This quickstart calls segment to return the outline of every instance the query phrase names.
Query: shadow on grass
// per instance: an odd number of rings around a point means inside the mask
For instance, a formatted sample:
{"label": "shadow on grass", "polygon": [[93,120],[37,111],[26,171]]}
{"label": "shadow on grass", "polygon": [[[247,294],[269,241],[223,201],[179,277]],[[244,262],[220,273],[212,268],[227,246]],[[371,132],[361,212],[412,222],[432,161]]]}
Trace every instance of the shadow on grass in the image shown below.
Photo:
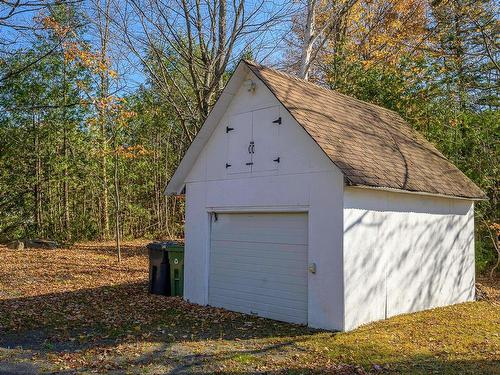
{"label": "shadow on grass", "polygon": [[188,303],[177,297],[167,297],[148,294],[147,282],[140,282],[60,293],[54,293],[31,297],[0,300],[0,347],[6,348],[21,347],[25,349],[59,351],[72,351],[95,345],[104,346],[113,346],[125,342],[147,341],[156,342],[176,342],[215,339],[239,339],[307,335],[318,332],[303,326],[293,325],[226,311],[222,309],[200,306]]}
{"label": "shadow on grass", "polygon": [[[268,343],[257,348],[242,350],[235,349],[204,354],[191,354],[179,355],[175,357],[175,362],[170,362],[171,366],[168,372],[174,374],[180,373],[201,374],[211,373],[226,374],[352,374],[445,374],[453,375],[461,374],[487,374],[491,375],[500,374],[500,362],[492,359],[476,360],[454,360],[442,358],[438,356],[415,354],[401,355],[400,359],[377,364],[344,363],[337,361],[327,361],[317,353],[307,353],[306,349],[300,347],[300,343],[308,340],[307,336],[286,339],[277,343]],[[126,368],[151,368],[165,363],[167,358],[172,359],[171,347],[166,345],[154,351],[135,360],[126,362]],[[297,353],[301,351],[306,352],[306,356],[302,357]],[[260,370],[264,365],[265,371]]]}
{"label": "shadow on grass", "polygon": [[[360,366],[340,364],[334,364],[330,366],[311,368],[311,367],[296,365],[273,371],[266,371],[265,374],[274,374],[278,375],[291,374],[330,374],[343,375],[366,374],[418,374],[463,375],[467,374],[476,375],[481,374],[496,375],[500,374],[500,369],[497,361],[446,361],[448,362],[437,361],[431,357],[426,363],[414,362],[408,362],[392,364],[379,369],[364,369]],[[263,374],[263,371],[239,371],[230,370],[226,371],[217,371],[218,374],[245,374],[252,375]],[[190,373],[198,374],[207,373],[204,371],[192,371]]]}
{"label": "shadow on grass", "polygon": [[[258,368],[266,367],[266,373],[285,374],[300,374],[304,373],[363,374],[367,371],[387,373],[500,374],[500,364],[489,356],[483,360],[462,361],[446,358],[446,354],[423,355],[414,353],[387,353],[388,349],[376,340],[370,340],[369,349],[360,342],[341,348],[342,353],[363,352],[370,358],[377,358],[381,361],[378,365],[367,362],[364,369],[352,360],[346,360],[347,364],[339,364],[339,357],[329,357],[325,346],[342,345],[329,340],[335,333],[317,331],[303,326],[293,325],[226,311],[221,309],[193,305],[178,298],[149,295],[146,282],[138,282],[23,298],[0,300],[0,349],[20,347],[25,350],[47,354],[76,353],[86,349],[98,348],[111,349],[123,344],[145,343],[146,347],[141,350],[138,356],[119,356],[110,371],[142,369],[146,372],[190,373],[255,374],[263,372]],[[0,361],[0,373],[28,373],[38,371],[36,367],[28,369],[26,362]],[[109,372],[91,359],[91,363],[77,365],[69,373],[91,369]],[[230,340],[217,342],[203,341],[219,339]]]}

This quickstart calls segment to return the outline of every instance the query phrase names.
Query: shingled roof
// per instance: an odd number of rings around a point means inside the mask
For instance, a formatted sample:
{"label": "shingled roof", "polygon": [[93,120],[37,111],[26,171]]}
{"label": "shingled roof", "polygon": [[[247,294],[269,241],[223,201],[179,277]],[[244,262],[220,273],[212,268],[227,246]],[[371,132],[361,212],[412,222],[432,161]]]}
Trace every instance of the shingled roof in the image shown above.
{"label": "shingled roof", "polygon": [[243,60],[250,69],[269,89],[296,120],[316,142],[331,160],[343,173],[349,185],[403,190],[475,199],[484,199],[485,195],[474,183],[440,153],[435,147],[416,131],[395,112],[327,89],[276,70],[265,67],[250,61]]}

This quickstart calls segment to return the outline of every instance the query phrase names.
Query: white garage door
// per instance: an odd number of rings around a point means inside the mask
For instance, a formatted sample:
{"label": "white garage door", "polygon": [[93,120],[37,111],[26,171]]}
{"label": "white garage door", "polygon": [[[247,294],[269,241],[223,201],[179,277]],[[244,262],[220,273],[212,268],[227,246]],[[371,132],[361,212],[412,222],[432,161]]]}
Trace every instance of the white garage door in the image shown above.
{"label": "white garage door", "polygon": [[217,220],[212,221],[209,287],[209,304],[231,310],[289,322],[307,324],[307,215],[299,213],[259,214],[217,214]]}

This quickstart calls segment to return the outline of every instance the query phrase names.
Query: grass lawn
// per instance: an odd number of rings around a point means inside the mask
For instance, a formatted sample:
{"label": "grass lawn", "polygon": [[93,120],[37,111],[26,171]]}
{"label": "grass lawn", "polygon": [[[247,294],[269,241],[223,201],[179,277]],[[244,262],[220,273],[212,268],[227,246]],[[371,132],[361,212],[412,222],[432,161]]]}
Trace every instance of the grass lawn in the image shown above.
{"label": "grass lawn", "polygon": [[317,331],[302,327],[189,304],[180,299],[148,295],[147,290],[147,259],[143,241],[126,243],[122,264],[116,264],[112,243],[91,243],[76,245],[72,249],[13,251],[0,246],[0,373],[129,373],[150,374],[169,373],[331,373],[335,374],[396,373],[500,374],[500,280],[479,280],[489,299],[483,301],[463,304],[395,317],[388,320],[367,325],[348,333]]}

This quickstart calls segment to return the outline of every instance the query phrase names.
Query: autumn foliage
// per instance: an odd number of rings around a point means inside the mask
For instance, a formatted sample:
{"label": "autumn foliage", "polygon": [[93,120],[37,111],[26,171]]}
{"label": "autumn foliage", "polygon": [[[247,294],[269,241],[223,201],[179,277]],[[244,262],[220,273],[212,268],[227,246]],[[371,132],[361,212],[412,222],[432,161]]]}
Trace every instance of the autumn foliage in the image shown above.
{"label": "autumn foliage", "polygon": [[[135,238],[139,237],[164,238],[183,236],[184,199],[163,196],[164,189],[242,55],[302,75],[303,60],[308,60],[308,79],[326,87],[396,111],[487,193],[489,200],[476,203],[476,262],[479,273],[493,268],[498,257],[486,222],[497,222],[500,210],[500,154],[497,149],[500,126],[498,81],[499,65],[497,4],[491,0],[335,0],[305,0],[266,7],[263,2],[208,2],[144,0],[92,0],[87,4],[60,2],[53,4],[35,1],[31,13],[22,2],[6,3],[0,24],[0,169],[0,179],[0,240],[30,237],[44,237],[69,242],[85,239]],[[18,29],[12,15],[21,9],[32,15],[31,24]],[[20,29],[29,37],[22,44],[7,40]]]}

